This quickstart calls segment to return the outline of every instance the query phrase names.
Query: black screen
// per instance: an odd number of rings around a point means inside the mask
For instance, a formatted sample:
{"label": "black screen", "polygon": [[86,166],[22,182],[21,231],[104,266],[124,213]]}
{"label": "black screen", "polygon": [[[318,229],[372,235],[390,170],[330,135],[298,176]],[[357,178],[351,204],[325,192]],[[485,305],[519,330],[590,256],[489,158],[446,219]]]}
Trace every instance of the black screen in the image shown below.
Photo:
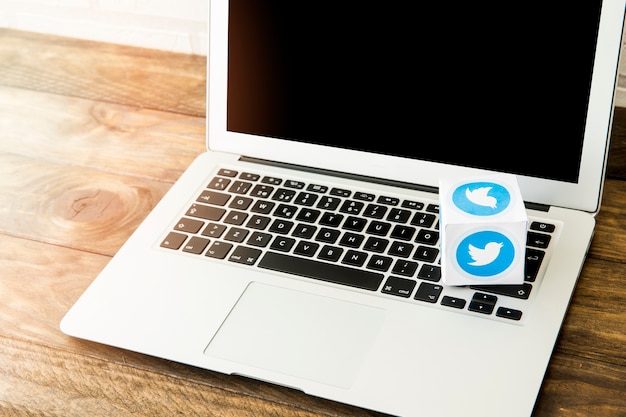
{"label": "black screen", "polygon": [[575,182],[578,177],[601,1],[512,3],[466,2],[421,5],[393,3],[231,0],[229,14],[229,43],[227,129],[231,131],[374,152]]}

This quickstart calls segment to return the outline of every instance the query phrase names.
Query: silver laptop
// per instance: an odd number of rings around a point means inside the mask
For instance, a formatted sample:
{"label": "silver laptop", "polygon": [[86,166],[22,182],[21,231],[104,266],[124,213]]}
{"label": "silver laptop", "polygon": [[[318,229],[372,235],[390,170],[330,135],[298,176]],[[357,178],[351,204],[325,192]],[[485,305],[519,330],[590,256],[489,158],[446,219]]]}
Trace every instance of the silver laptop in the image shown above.
{"label": "silver laptop", "polygon": [[[467,4],[424,6],[307,3],[283,1],[214,0],[210,2],[208,76],[207,146],[64,317],[60,328],[69,335],[229,374],[243,375],[304,391],[309,394],[386,413],[405,416],[530,416],[594,231],[594,217],[600,207],[624,13],[624,0],[587,1],[568,4],[567,12],[556,6]],[[486,175],[497,171],[517,175],[529,218],[524,284],[447,286],[441,282],[438,178]]]}

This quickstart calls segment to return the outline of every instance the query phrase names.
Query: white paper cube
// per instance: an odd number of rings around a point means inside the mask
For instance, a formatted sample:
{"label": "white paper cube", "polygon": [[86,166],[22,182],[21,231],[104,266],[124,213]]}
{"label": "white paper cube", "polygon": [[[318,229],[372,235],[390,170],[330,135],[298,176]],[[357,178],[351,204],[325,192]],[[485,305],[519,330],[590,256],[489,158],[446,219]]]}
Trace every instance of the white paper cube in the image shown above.
{"label": "white paper cube", "polygon": [[483,177],[461,178],[442,178],[439,183],[442,281],[446,285],[522,284],[524,280],[525,253],[528,219],[516,176],[509,174],[497,174]]}

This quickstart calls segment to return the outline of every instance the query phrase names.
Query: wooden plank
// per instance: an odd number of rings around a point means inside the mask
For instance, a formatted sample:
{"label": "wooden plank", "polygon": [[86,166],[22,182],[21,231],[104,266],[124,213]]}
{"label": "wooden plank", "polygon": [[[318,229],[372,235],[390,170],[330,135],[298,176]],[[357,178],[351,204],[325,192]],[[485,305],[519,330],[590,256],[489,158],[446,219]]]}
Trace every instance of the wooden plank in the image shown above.
{"label": "wooden plank", "polygon": [[622,263],[626,260],[624,254],[626,254],[626,235],[623,230],[626,230],[626,218],[623,214],[626,203],[626,182],[621,180],[611,179],[606,179],[604,193],[601,207],[596,219],[597,221],[594,237],[589,252],[589,257],[600,259],[604,259]]}
{"label": "wooden plank", "polygon": [[206,107],[206,57],[139,48],[7,29],[0,29],[0,84],[37,91],[110,102],[196,116],[204,118]]}
{"label": "wooden plank", "polygon": [[601,361],[590,360],[571,355],[565,355],[557,353],[552,357],[540,395],[533,413],[533,417],[552,417],[556,416],[579,417],[622,417],[626,415],[626,396],[624,396],[624,381],[626,381],[626,372],[625,368]]}
{"label": "wooden plank", "polygon": [[173,183],[197,155],[206,150],[204,117],[189,116],[122,105],[0,86],[0,151],[17,154],[36,160],[44,160],[151,178],[162,181]]}
{"label": "wooden plank", "polygon": [[7,234],[105,255],[113,255],[167,191],[172,184],[153,180],[114,174],[95,169],[38,160],[22,156],[0,152],[0,231]]}
{"label": "wooden plank", "polygon": [[[248,394],[178,377],[96,358],[76,354],[59,349],[52,349],[14,339],[0,338],[0,345],[3,353],[0,357],[0,379],[3,383],[3,397],[10,398],[12,402],[3,404],[0,398],[0,407],[11,415],[40,415],[42,409],[48,414],[82,417],[87,416],[158,416],[169,410],[176,415],[185,415],[254,417],[259,416],[285,416],[308,417],[319,416],[318,412],[293,403],[269,400],[253,394]],[[365,416],[374,414],[360,411],[354,408],[346,408],[335,416]]]}
{"label": "wooden plank", "polygon": [[609,262],[588,257],[576,287],[572,304],[571,304],[562,327],[561,334],[556,351],[580,358],[588,358],[596,361],[612,363],[622,367],[626,366],[626,311],[623,307],[626,303],[626,294],[623,289],[624,277],[626,273],[626,262]]}
{"label": "wooden plank", "polygon": [[[626,180],[626,108],[616,108],[613,121],[613,125],[607,170],[607,176],[610,178]],[[626,83],[626,74],[624,77]]]}

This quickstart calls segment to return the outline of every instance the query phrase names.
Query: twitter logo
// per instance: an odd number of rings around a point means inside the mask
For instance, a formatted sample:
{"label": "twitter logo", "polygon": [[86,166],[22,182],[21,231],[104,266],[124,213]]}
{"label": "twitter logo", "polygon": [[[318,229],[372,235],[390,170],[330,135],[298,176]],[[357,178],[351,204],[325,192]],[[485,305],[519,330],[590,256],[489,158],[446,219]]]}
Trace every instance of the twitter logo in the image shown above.
{"label": "twitter logo", "polygon": [[512,264],[515,258],[515,247],[509,238],[503,234],[495,231],[481,231],[471,234],[463,239],[456,248],[456,257],[458,266],[466,273],[473,276],[483,278],[491,278],[507,270]]}
{"label": "twitter logo", "polygon": [[469,214],[480,216],[488,216],[500,213],[508,207],[511,201],[511,196],[508,190],[503,186],[497,183],[480,181],[468,183],[458,186],[454,191],[452,195],[452,202],[461,210]]}

